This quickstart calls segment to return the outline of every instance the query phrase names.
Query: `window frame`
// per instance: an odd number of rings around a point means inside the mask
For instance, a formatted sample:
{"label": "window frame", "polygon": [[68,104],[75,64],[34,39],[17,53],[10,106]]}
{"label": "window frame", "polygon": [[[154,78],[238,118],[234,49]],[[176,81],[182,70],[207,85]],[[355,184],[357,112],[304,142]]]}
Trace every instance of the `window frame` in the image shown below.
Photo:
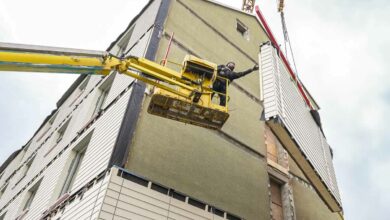
{"label": "window frame", "polygon": [[55,141],[56,141],[56,144],[58,144],[63,138],[67,130],[69,125],[72,118],[69,118],[57,131],[57,135],[58,135]]}
{"label": "window frame", "polygon": [[40,187],[40,185],[42,181],[42,179],[41,179],[37,182],[27,191],[28,195],[28,196],[24,203],[22,211],[24,211],[29,210],[33,202]]}
{"label": "window frame", "polygon": [[238,19],[236,19],[236,29],[245,39],[249,41],[250,40],[249,37],[249,29],[243,22]]}
{"label": "window frame", "polygon": [[[272,207],[276,206],[279,208],[280,208],[281,219],[275,219],[278,220],[284,220],[284,209],[282,192],[283,182],[273,178],[270,178],[270,185],[269,189],[270,193],[270,204],[272,219],[274,219],[274,208]],[[274,202],[275,196],[279,197],[276,199],[279,200],[280,200],[280,204]],[[276,187],[278,189],[277,191],[278,195],[276,195],[275,194],[275,190],[272,190]]]}
{"label": "window frame", "polygon": [[33,162],[34,162],[36,155],[33,156],[28,160],[24,166],[24,169],[20,179],[19,178],[18,184],[25,176],[26,178],[27,174],[31,167]]}
{"label": "window frame", "polygon": [[0,190],[0,199],[1,199],[5,192],[9,184],[9,182],[8,182],[4,185],[3,186]]}
{"label": "window frame", "polygon": [[73,92],[72,97],[75,96],[68,106],[71,107],[82,95],[86,89],[89,82],[91,78],[91,75],[87,75],[85,78]]}
{"label": "window frame", "polygon": [[61,188],[60,192],[58,197],[60,197],[64,194],[70,192],[73,186],[75,180],[79,172],[81,166],[86,154],[91,138],[93,134],[93,130],[81,140],[72,150],[74,154],[71,158],[71,162],[67,170],[66,177]]}
{"label": "window frame", "polygon": [[0,220],[4,220],[7,213],[7,211],[6,211],[1,215],[0,216]]}
{"label": "window frame", "polygon": [[48,123],[51,125],[53,125],[57,116],[58,116],[58,109],[50,119],[49,119]]}
{"label": "window frame", "polygon": [[112,73],[105,79],[99,87],[98,90],[99,95],[97,100],[95,104],[94,111],[93,109],[92,117],[95,117],[103,108],[107,100],[107,98],[110,92],[115,79],[116,73]]}
{"label": "window frame", "polygon": [[117,44],[118,50],[118,56],[124,56],[127,51],[126,50],[128,47],[133,33],[135,28],[135,24],[131,26],[123,37],[119,40]]}

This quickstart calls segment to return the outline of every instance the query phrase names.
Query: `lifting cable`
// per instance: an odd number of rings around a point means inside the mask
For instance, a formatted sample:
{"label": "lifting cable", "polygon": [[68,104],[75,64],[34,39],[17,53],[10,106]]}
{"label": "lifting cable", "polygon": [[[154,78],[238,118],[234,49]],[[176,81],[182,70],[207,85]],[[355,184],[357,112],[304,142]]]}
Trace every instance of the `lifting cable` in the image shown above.
{"label": "lifting cable", "polygon": [[283,32],[284,39],[284,43],[286,58],[288,59],[287,43],[289,46],[289,50],[290,50],[293,63],[295,69],[295,73],[297,76],[298,78],[298,70],[296,64],[294,55],[291,42],[289,36],[288,32],[285,18],[283,10],[284,9],[280,10],[281,20]]}

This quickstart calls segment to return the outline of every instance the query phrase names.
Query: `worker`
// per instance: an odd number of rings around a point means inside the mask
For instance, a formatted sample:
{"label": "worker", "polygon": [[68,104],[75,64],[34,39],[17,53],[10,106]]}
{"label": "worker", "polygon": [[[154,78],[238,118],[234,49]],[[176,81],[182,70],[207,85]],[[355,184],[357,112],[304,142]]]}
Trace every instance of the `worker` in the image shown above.
{"label": "worker", "polygon": [[[229,79],[228,84],[232,82],[234,80],[242,77],[250,73],[259,69],[259,67],[257,64],[253,67],[247,70],[240,72],[234,72],[235,64],[235,63],[231,61],[224,65],[218,65],[217,73],[218,77],[215,81],[213,85],[213,90],[217,92],[219,96],[221,106],[225,106],[226,104],[226,89],[227,84],[225,79]],[[212,96],[213,97],[214,93]]]}

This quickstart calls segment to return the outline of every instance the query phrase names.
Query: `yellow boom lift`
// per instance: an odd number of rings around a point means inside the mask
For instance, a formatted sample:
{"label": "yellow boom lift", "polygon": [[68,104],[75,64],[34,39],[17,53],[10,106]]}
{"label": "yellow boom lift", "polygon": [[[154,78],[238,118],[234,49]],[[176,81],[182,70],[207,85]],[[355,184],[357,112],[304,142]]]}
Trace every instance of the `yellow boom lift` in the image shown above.
{"label": "yellow boom lift", "polygon": [[107,75],[114,71],[124,74],[149,84],[157,87],[152,95],[151,101],[148,108],[148,112],[155,115],[211,129],[220,129],[229,117],[227,106],[221,106],[212,102],[212,86],[217,77],[217,65],[213,63],[188,55],[185,57],[180,73],[171,69],[144,58],[131,56],[123,58],[117,57],[104,51],[96,51],[51,47],[16,44],[0,43],[0,71],[42,72],[55,73],[69,73],[99,75]]}

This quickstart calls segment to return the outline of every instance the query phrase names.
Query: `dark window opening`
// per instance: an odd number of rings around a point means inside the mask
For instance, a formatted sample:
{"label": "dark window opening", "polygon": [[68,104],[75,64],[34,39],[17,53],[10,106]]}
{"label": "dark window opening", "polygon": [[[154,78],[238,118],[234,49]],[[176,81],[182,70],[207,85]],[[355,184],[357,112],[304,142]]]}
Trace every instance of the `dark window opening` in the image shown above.
{"label": "dark window opening", "polygon": [[206,204],[205,204],[202,202],[195,200],[191,198],[189,198],[188,203],[189,204],[201,209],[205,210]]}
{"label": "dark window opening", "polygon": [[231,214],[227,213],[227,217],[226,218],[230,220],[240,220],[242,219],[238,217]]}
{"label": "dark window opening", "polygon": [[221,217],[224,217],[224,211],[221,210],[214,207],[209,206],[208,211],[212,213]]}
{"label": "dark window opening", "polygon": [[171,196],[176,199],[181,201],[185,202],[186,196],[174,191],[170,191],[170,196]]}
{"label": "dark window opening", "polygon": [[158,185],[154,183],[152,183],[151,188],[151,189],[161,193],[165,195],[167,195],[169,190],[168,188]]}
{"label": "dark window opening", "polygon": [[244,23],[237,19],[237,21],[236,30],[247,40],[249,40],[249,29]]}
{"label": "dark window opening", "polygon": [[149,182],[149,181],[143,179],[134,175],[124,172],[122,173],[122,177],[128,180],[143,186],[147,187]]}

